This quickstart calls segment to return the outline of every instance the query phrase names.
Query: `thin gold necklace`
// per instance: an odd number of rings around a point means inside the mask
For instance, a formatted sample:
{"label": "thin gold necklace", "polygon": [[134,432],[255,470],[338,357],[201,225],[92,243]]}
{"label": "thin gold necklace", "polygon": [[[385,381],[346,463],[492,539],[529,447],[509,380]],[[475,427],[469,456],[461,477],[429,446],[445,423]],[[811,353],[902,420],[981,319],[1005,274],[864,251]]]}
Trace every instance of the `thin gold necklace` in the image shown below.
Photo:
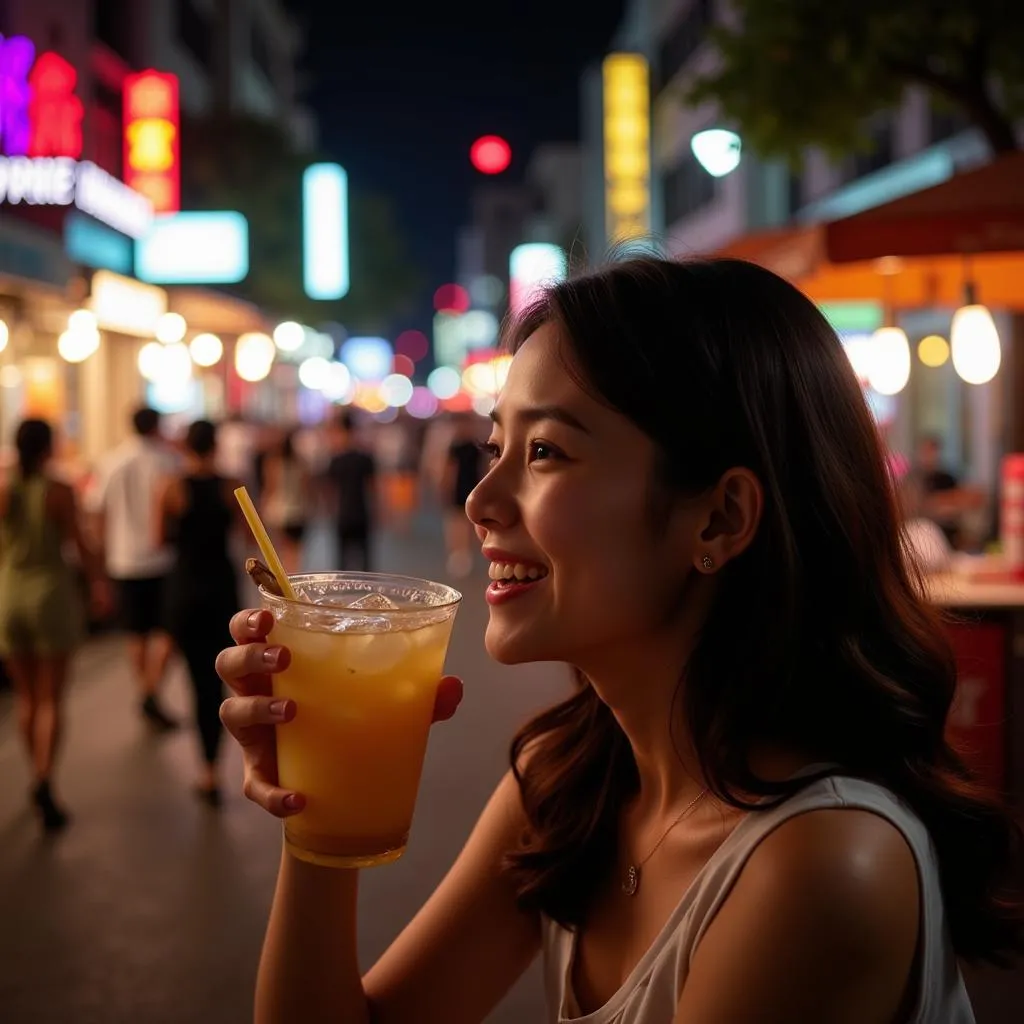
{"label": "thin gold necklace", "polygon": [[624,894],[631,897],[635,895],[639,888],[641,877],[641,870],[659,848],[672,830],[690,814],[707,794],[709,790],[705,787],[680,813],[668,827],[648,854],[638,863],[630,863],[621,887]]}

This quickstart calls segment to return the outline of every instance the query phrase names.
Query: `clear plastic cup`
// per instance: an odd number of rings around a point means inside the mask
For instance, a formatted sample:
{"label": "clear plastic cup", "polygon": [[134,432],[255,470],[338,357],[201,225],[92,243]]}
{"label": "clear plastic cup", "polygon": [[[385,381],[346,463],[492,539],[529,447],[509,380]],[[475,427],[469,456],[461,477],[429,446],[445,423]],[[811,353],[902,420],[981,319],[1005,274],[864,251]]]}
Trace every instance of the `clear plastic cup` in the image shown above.
{"label": "clear plastic cup", "polygon": [[291,583],[306,600],[294,601],[260,590],[263,605],[275,616],[270,642],[288,647],[293,658],[287,670],[274,676],[274,696],[294,700],[298,709],[295,720],[276,730],[279,784],[306,796],[305,809],[284,821],[285,840],[293,855],[312,863],[347,868],[374,866],[399,859],[407,844],[437,690],[461,594],[443,584],[402,576],[367,573],[330,572],[291,576]]}

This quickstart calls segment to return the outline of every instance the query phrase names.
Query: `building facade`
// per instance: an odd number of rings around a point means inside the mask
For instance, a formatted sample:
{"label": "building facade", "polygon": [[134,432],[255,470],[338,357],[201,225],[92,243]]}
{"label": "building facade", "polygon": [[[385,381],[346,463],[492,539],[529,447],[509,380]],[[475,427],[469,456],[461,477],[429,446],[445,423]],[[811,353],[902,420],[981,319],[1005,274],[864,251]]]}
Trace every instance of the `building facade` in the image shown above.
{"label": "building facade", "polygon": [[[789,225],[812,224],[849,216],[939,183],[990,158],[984,139],[959,116],[935,109],[924,91],[908,88],[897,108],[871,120],[872,148],[834,163],[819,151],[807,150],[799,170],[744,150],[738,169],[718,179],[707,173],[692,153],[691,140],[700,130],[728,126],[714,103],[691,105],[685,99],[689,84],[715,66],[718,56],[708,34],[713,25],[733,16],[725,0],[632,0],[610,50],[642,53],[650,67],[650,163],[651,236],[668,254],[682,256],[719,251],[752,234]],[[916,358],[907,387],[895,396],[880,396],[867,387],[866,393],[892,448],[911,457],[917,441],[927,434],[940,436],[949,468],[989,491],[996,481],[1005,381],[998,377],[984,386],[961,382],[950,364],[926,368]],[[882,283],[860,303],[827,309],[844,340],[857,343],[887,319],[906,329],[913,352],[922,338],[937,333],[948,338],[953,308],[892,309],[886,301]],[[588,237],[609,244],[604,231],[605,170],[601,163],[602,83],[599,68],[593,68],[582,81]],[[1009,324],[999,311],[993,311],[1004,338]]]}
{"label": "building facade", "polygon": [[[18,141],[17,131],[6,131],[0,143],[0,347],[0,449],[9,445],[13,426],[25,415],[45,416],[61,426],[68,460],[84,469],[126,434],[130,409],[152,394],[140,372],[139,352],[154,339],[160,315],[171,310],[186,316],[190,334],[214,330],[230,337],[267,326],[259,310],[210,289],[153,288],[134,279],[134,238],[146,233],[153,212],[146,197],[127,186],[125,93],[130,74],[152,68],[176,76],[182,116],[222,110],[277,120],[300,148],[313,143],[313,121],[298,102],[295,63],[302,35],[275,0],[157,0],[143,5],[132,0],[5,0],[0,5],[0,45],[5,46],[5,118],[17,102],[30,142]],[[192,374],[198,388],[191,412],[222,409],[231,378],[226,358],[218,369]],[[68,361],[75,345],[60,347],[79,309],[92,310],[99,329],[94,350],[80,361]],[[163,124],[154,137],[149,124],[138,145],[151,156],[177,137],[175,128]],[[141,228],[124,211],[146,214]]]}

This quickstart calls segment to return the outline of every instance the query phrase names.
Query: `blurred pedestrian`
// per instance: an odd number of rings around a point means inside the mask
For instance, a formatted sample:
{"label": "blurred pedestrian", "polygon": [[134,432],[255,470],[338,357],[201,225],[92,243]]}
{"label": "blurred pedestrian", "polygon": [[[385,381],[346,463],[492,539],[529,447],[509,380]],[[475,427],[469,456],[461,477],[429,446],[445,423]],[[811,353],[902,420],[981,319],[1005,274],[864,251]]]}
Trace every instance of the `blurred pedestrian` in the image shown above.
{"label": "blurred pedestrian", "polygon": [[389,528],[403,535],[408,535],[417,503],[417,451],[410,419],[400,413],[393,422],[379,425],[374,448],[379,474],[381,478],[379,489],[384,499],[386,521]]}
{"label": "blurred pedestrian", "polygon": [[21,423],[16,434],[18,465],[13,479],[0,493],[0,648],[15,689],[18,723],[34,779],[32,798],[45,830],[56,830],[67,824],[68,816],[54,794],[53,776],[62,727],[62,698],[70,657],[84,634],[82,603],[74,569],[64,560],[64,544],[73,544],[88,582],[94,613],[102,616],[110,610],[111,594],[98,553],[91,547],[81,527],[73,489],[47,472],[53,453],[53,430],[46,421],[31,418]]}
{"label": "blurred pedestrian", "polygon": [[369,571],[372,562],[371,550],[376,513],[376,464],[373,456],[358,444],[354,419],[351,411],[343,410],[335,421],[333,436],[334,453],[328,468],[328,478],[333,500],[338,548],[338,567],[343,570]]}
{"label": "blurred pedestrian", "polygon": [[442,481],[442,495],[445,519],[444,523],[447,552],[447,570],[451,576],[462,578],[471,573],[473,562],[473,547],[476,541],[473,525],[465,514],[466,502],[482,476],[482,456],[475,417],[468,413],[457,413],[454,420],[452,441],[449,446],[445,470]]}
{"label": "blurred pedestrian", "polygon": [[94,515],[108,573],[115,584],[120,623],[128,637],[128,649],[140,696],[142,713],[149,724],[162,732],[176,728],[178,723],[163,709],[159,694],[174,647],[163,620],[165,583],[173,561],[173,552],[168,546],[156,543],[156,494],[162,482],[175,471],[177,461],[161,435],[161,416],[156,410],[143,406],[132,415],[133,436],[113,451],[100,467],[97,481],[88,503]]}
{"label": "blurred pedestrian", "polygon": [[215,656],[225,642],[225,615],[230,616],[238,605],[237,574],[230,555],[231,533],[240,520],[232,491],[240,484],[217,474],[216,427],[207,420],[192,422],[185,436],[186,459],[183,473],[164,482],[158,501],[159,542],[173,545],[174,559],[167,586],[166,614],[171,633],[186,661],[193,690],[195,718],[202,755],[202,767],[196,789],[197,795],[212,807],[220,804],[217,766],[221,732],[219,709],[222,698],[221,684],[214,667]]}
{"label": "blurred pedestrian", "polygon": [[296,432],[288,429],[268,452],[263,462],[263,491],[262,502],[268,524],[273,531],[286,572],[290,574],[299,572],[302,564],[303,543],[313,499],[309,471],[295,444]]}

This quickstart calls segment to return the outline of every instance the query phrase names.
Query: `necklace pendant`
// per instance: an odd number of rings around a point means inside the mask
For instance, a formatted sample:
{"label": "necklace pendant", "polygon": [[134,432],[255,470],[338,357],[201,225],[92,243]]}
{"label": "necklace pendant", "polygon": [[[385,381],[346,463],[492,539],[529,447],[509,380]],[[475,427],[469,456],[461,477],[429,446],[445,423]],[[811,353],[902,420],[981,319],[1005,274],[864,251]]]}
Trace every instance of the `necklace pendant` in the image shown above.
{"label": "necklace pendant", "polygon": [[624,894],[631,897],[635,895],[639,887],[640,873],[639,867],[634,865],[630,865],[627,871],[625,879],[622,885],[622,890]]}

